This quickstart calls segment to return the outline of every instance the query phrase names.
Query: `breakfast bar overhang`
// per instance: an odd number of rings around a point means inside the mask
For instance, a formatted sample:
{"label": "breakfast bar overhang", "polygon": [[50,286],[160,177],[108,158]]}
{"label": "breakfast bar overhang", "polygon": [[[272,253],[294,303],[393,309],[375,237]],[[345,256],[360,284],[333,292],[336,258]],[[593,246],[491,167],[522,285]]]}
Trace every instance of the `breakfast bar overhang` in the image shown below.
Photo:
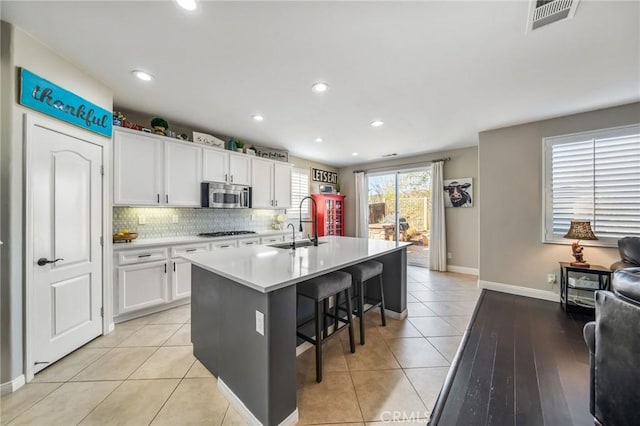
{"label": "breakfast bar overhang", "polygon": [[195,357],[218,378],[218,386],[242,414],[253,422],[265,425],[295,424],[298,416],[296,398],[296,330],[297,318],[296,285],[315,277],[365,261],[374,259],[384,264],[383,278],[386,312],[394,318],[403,318],[407,315],[406,243],[346,237],[323,237],[318,246],[302,247],[295,250],[264,246],[251,246],[235,249],[190,254],[182,257],[192,263],[191,334]]}

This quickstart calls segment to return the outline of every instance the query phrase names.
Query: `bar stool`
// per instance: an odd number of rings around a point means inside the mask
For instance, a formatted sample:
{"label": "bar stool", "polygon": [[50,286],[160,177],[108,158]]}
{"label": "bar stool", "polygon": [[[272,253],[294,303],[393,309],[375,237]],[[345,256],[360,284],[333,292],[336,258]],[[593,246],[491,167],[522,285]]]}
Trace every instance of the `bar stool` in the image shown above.
{"label": "bar stool", "polygon": [[[352,278],[347,272],[336,271],[310,280],[297,286],[297,295],[312,299],[315,303],[315,313],[314,318],[299,325],[298,328],[303,326],[310,322],[315,320],[315,338],[306,335],[297,330],[297,336],[313,344],[316,351],[316,380],[319,384],[322,380],[322,344],[328,339],[335,336],[340,322],[348,325],[339,328],[349,327],[350,352],[355,353],[354,334],[352,320],[352,313],[351,288]],[[328,301],[331,296],[335,296],[334,314],[328,313]],[[334,319],[335,323],[333,332],[328,336],[327,317]],[[346,302],[346,309],[340,306],[340,294],[345,294]],[[346,313],[346,320],[341,316],[340,312]]]}
{"label": "bar stool", "polygon": [[[385,307],[383,285],[382,277],[383,269],[383,263],[375,261],[366,261],[344,269],[343,271],[351,274],[356,295],[357,301],[357,314],[360,324],[360,341],[361,345],[365,345],[365,337],[364,314],[371,309],[380,306],[382,326],[386,326]],[[364,294],[364,286],[365,282],[377,276],[378,278],[380,299],[367,299],[368,302],[373,304],[365,311],[364,308],[365,301]]]}

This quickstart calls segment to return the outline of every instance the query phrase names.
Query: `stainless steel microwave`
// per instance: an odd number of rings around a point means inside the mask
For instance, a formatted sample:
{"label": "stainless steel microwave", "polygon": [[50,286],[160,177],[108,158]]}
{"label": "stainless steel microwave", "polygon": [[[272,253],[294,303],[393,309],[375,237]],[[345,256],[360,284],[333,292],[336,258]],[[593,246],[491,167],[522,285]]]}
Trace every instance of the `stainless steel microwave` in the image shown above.
{"label": "stainless steel microwave", "polygon": [[206,208],[251,208],[251,188],[246,186],[225,184],[208,182],[203,182],[201,185],[201,207]]}

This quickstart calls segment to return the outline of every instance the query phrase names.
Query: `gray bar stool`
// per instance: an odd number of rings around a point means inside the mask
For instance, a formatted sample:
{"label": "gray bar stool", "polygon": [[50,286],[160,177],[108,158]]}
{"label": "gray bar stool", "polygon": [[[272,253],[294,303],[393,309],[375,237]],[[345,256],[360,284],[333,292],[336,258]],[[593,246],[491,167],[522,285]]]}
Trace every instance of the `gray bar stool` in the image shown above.
{"label": "gray bar stool", "polygon": [[[365,345],[365,337],[364,314],[371,309],[380,306],[382,326],[386,326],[385,308],[382,276],[383,270],[383,263],[375,261],[366,261],[344,269],[343,271],[351,274],[356,295],[357,301],[357,315],[360,321],[360,341],[361,345]],[[366,301],[372,304],[365,312],[364,307],[365,302],[364,293],[364,286],[365,282],[377,276],[378,278],[379,289],[380,295],[380,299],[367,299]]]}
{"label": "gray bar stool", "polygon": [[[349,327],[350,352],[355,353],[354,334],[352,320],[352,311],[351,292],[352,276],[345,272],[338,271],[317,277],[297,286],[297,295],[314,300],[315,304],[315,313],[314,318],[299,325],[299,328],[315,320],[315,338],[306,335],[297,330],[297,336],[313,344],[316,351],[316,380],[319,384],[322,380],[322,344],[328,339],[335,336],[340,322],[348,325],[339,328]],[[335,296],[334,314],[328,313],[328,301],[331,296]],[[327,317],[334,319],[334,331],[328,336]],[[340,297],[343,293],[346,299],[346,309],[340,306]],[[343,311],[346,315],[346,319],[339,313]]]}

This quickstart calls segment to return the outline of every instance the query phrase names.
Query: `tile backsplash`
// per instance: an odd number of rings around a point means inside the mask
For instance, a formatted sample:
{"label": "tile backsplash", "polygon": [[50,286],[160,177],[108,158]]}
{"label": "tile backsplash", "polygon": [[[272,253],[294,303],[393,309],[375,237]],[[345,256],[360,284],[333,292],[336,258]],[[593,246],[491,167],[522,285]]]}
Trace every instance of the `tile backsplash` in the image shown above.
{"label": "tile backsplash", "polygon": [[[276,215],[284,213],[284,210],[232,209],[206,209],[114,207],[113,212],[113,232],[116,233],[124,229],[139,233],[139,238],[157,238],[195,235],[205,232],[244,230],[264,231],[273,229],[272,224]],[[139,218],[143,218],[145,224],[139,224]]]}

